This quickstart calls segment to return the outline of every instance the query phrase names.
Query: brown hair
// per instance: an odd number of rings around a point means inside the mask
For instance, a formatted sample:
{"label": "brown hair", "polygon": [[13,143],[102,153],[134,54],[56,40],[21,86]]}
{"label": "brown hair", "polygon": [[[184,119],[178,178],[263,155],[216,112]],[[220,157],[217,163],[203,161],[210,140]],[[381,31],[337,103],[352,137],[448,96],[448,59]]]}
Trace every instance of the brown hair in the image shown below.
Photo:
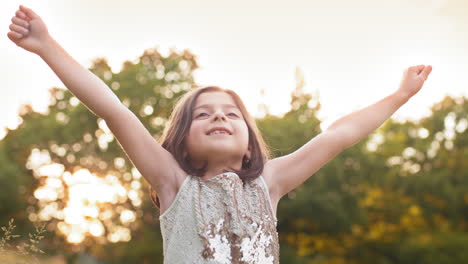
{"label": "brown hair", "polygon": [[[249,139],[249,143],[251,154],[250,161],[244,156],[241,169],[238,171],[234,171],[242,180],[243,182],[252,180],[258,177],[263,172],[264,164],[270,157],[270,152],[261,135],[254,119],[248,112],[240,97],[233,91],[228,89],[224,89],[217,86],[206,86],[208,87],[198,88],[188,92],[179,98],[170,116],[168,125],[166,126],[160,139],[159,140],[163,148],[170,152],[183,170],[188,174],[195,176],[202,177],[206,171],[206,165],[199,169],[194,168],[190,165],[188,156],[184,158],[184,154],[186,147],[185,140],[189,132],[192,121],[192,116],[196,101],[200,94],[208,92],[225,92],[231,96],[242,113],[248,129]],[[150,185],[151,199],[159,210],[160,208],[159,200],[154,190]]]}

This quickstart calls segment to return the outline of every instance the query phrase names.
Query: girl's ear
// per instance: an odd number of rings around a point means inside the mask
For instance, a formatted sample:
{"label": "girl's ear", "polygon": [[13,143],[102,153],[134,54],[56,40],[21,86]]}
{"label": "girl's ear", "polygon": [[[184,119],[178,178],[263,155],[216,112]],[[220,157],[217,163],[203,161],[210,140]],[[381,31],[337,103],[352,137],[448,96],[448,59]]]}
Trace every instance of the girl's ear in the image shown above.
{"label": "girl's ear", "polygon": [[251,166],[251,156],[250,145],[249,147],[245,155],[244,155],[242,163],[243,163],[243,167],[245,166],[246,168],[250,168]]}
{"label": "girl's ear", "polygon": [[250,159],[251,157],[251,148],[252,147],[248,146],[248,149],[245,155],[247,159]]}

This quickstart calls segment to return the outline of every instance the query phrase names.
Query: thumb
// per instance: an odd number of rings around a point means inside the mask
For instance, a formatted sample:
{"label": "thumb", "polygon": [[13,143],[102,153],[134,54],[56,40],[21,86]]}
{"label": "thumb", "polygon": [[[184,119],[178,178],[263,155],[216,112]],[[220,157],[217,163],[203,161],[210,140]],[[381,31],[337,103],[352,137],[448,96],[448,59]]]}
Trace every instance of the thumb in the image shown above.
{"label": "thumb", "polygon": [[38,16],[33,10],[22,5],[20,5],[20,10],[25,13],[28,17],[32,19],[39,18],[39,14]]}
{"label": "thumb", "polygon": [[20,34],[18,33],[15,34],[15,32],[9,32],[8,31],[7,36],[10,40],[16,44],[19,40],[19,38],[17,34]]}

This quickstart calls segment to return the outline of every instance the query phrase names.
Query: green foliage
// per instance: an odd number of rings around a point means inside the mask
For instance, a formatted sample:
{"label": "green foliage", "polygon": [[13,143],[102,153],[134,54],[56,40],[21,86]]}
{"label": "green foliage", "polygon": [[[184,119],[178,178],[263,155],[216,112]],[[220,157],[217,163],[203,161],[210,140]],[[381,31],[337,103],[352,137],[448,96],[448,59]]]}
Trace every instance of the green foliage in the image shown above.
{"label": "green foliage", "polygon": [[[283,243],[295,245],[297,254],[309,259],[311,263],[461,263],[466,257],[466,238],[468,227],[467,207],[468,203],[467,136],[468,103],[466,98],[453,98],[447,97],[432,107],[433,114],[416,122],[398,123],[390,119],[379,129],[367,138],[347,149],[326,165],[302,186],[296,190],[295,198],[302,201],[297,205],[287,198],[280,203],[278,211],[283,237]],[[383,139],[373,151],[368,148],[379,135]],[[331,208],[328,212],[322,208]]]}

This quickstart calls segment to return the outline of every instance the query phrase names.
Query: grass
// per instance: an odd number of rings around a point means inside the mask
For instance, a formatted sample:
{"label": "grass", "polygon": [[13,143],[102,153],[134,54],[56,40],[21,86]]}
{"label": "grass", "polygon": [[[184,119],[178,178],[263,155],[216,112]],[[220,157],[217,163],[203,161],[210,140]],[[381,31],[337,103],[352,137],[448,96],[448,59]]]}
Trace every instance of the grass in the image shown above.
{"label": "grass", "polygon": [[40,263],[35,254],[45,254],[42,250],[38,248],[39,241],[45,237],[40,234],[45,233],[45,224],[39,228],[37,226],[34,234],[29,234],[29,238],[28,242],[24,242],[20,244],[16,245],[12,245],[12,239],[15,238],[20,237],[20,235],[14,235],[12,230],[16,227],[13,223],[15,219],[11,218],[8,224],[8,227],[2,226],[1,229],[4,233],[0,240],[0,263],[5,264],[35,264]]}

